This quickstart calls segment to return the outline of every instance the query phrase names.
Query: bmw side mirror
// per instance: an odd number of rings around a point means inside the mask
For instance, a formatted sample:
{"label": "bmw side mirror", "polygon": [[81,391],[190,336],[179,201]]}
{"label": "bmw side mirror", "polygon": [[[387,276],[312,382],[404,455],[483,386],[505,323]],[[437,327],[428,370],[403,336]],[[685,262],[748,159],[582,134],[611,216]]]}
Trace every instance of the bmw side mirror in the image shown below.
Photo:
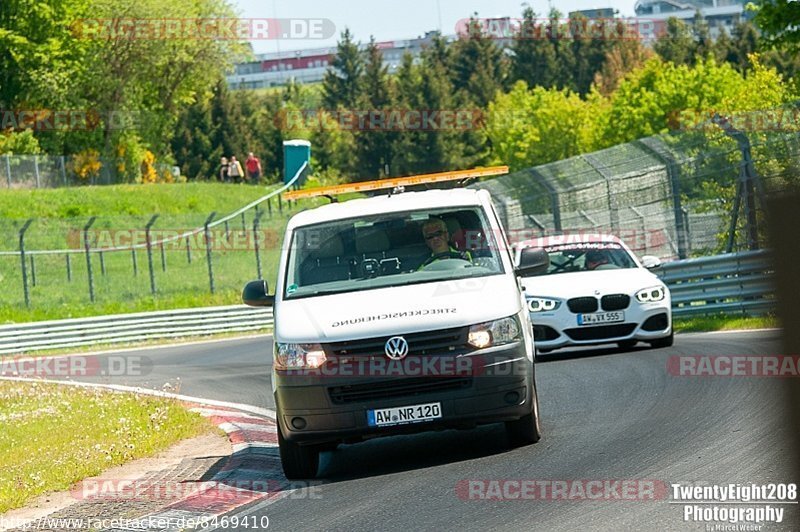
{"label": "bmw side mirror", "polygon": [[247,283],[244,288],[242,294],[242,300],[246,305],[256,307],[266,307],[273,306],[275,297],[274,295],[269,295],[268,290],[267,281],[263,280],[255,280]]}
{"label": "bmw side mirror", "polygon": [[518,264],[515,270],[516,274],[521,277],[538,275],[547,271],[550,264],[549,256],[543,248],[525,248],[521,250]]}
{"label": "bmw side mirror", "polygon": [[648,269],[654,269],[659,267],[662,265],[661,261],[658,257],[650,255],[646,255],[641,257],[641,261],[643,266]]}

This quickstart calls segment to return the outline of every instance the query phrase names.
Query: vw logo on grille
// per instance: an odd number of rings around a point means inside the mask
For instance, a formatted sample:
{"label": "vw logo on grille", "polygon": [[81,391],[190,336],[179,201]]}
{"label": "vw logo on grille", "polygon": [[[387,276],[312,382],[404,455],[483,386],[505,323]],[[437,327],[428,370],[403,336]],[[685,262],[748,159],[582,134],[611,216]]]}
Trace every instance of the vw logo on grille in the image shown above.
{"label": "vw logo on grille", "polygon": [[407,341],[401,336],[396,336],[387,340],[385,347],[385,353],[390,359],[397,360],[401,360],[407,356],[409,349]]}

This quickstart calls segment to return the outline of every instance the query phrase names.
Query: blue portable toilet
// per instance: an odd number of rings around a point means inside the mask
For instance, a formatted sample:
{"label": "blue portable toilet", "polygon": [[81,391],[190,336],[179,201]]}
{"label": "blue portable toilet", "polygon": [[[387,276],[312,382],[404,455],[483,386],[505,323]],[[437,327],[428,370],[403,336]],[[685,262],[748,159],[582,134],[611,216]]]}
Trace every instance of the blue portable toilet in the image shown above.
{"label": "blue portable toilet", "polygon": [[306,177],[310,171],[310,159],[311,143],[306,140],[296,139],[298,140],[289,140],[283,142],[284,156],[284,183],[288,183],[295,175],[304,163],[308,163],[309,166],[306,172],[300,177],[296,183],[298,187],[304,184]]}

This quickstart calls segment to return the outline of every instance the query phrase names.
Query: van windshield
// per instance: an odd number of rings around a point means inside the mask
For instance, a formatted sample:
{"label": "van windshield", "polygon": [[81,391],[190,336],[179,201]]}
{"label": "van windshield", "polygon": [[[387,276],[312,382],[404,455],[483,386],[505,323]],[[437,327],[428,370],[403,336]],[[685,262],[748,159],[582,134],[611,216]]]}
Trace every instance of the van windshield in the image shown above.
{"label": "van windshield", "polygon": [[332,221],[298,228],[293,231],[287,264],[284,299],[291,299],[319,295],[436,281],[475,277],[505,273],[496,240],[481,208],[457,208],[403,212]]}

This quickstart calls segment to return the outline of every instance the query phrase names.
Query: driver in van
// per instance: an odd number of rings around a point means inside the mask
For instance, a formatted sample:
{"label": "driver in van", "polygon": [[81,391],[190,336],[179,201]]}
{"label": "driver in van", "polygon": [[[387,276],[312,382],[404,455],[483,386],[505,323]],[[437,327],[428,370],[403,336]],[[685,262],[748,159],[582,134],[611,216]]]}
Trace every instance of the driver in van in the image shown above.
{"label": "driver in van", "polygon": [[461,251],[456,249],[450,245],[449,240],[450,236],[445,221],[440,218],[431,217],[423,224],[422,231],[423,237],[427,246],[431,249],[431,254],[420,267],[421,268],[439,260],[450,259],[458,259],[465,260],[471,263],[474,261],[472,255],[469,250]]}

